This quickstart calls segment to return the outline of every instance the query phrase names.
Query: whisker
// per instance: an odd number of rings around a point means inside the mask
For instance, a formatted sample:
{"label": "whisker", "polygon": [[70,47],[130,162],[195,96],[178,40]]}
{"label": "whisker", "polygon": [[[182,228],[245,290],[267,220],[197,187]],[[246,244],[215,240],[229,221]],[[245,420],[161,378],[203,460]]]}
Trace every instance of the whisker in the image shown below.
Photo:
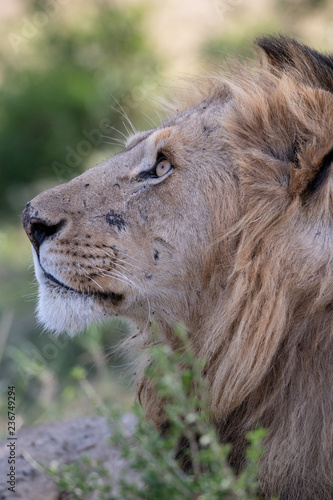
{"label": "whisker", "polygon": [[84,269],[79,263],[75,262],[74,264],[80,268],[83,272],[83,276],[88,277],[89,275],[87,271],[87,270]]}
{"label": "whisker", "polygon": [[141,293],[142,293],[138,286],[134,284],[134,282],[129,278],[125,275],[119,271],[114,269],[109,269],[111,270],[107,270],[106,273],[107,276],[111,276],[112,275],[108,273],[113,273],[113,276],[118,276],[124,280],[126,280],[131,286],[135,288]]}
{"label": "whisker", "polygon": [[106,144],[111,145],[117,147],[122,147],[125,145],[118,143],[116,143],[108,141],[103,141],[103,144]]}
{"label": "whisker", "polygon": [[[98,286],[104,293],[104,291],[103,287],[94,280],[89,274],[80,264],[76,262],[75,264],[84,272],[83,276],[84,276],[96,284],[97,288]],[[81,287],[81,282],[80,285]],[[89,286],[88,289],[89,291]]]}
{"label": "whisker", "polygon": [[123,124],[128,134],[128,137],[131,137],[133,135],[129,130],[126,125],[124,121],[122,121]]}
{"label": "whisker", "polygon": [[109,139],[122,145],[125,145],[126,143],[127,142],[123,139],[109,136],[103,135],[101,136],[104,138]]}
{"label": "whisker", "polygon": [[153,119],[146,113],[143,111],[140,112],[149,120],[149,123],[150,121],[155,129],[157,126],[157,125]]}
{"label": "whisker", "polygon": [[[136,361],[132,361],[134,362],[130,362],[123,364],[117,365],[113,365],[107,364],[107,366],[114,369],[117,368],[122,368],[132,366],[136,366]],[[106,354],[108,355],[106,356],[110,357],[116,353],[110,352]]]}
{"label": "whisker", "polygon": [[[161,115],[161,113],[155,109],[154,111],[156,115],[157,115],[160,122],[162,122],[166,119]],[[166,114],[165,110],[164,113]],[[167,118],[167,115],[166,116]]]}
{"label": "whisker", "polygon": [[144,297],[147,302],[148,308],[148,317],[146,325],[146,329],[148,327],[151,322],[151,306],[150,301],[146,293],[136,284],[131,280],[124,275],[120,271],[113,269],[112,268],[111,272],[116,272],[116,273],[129,281],[135,289],[137,289],[140,294]]}
{"label": "whisker", "polygon": [[[127,142],[128,137],[122,132],[118,129],[112,126],[109,125],[106,127],[114,130],[123,136]],[[117,111],[116,108],[111,108],[113,109]]]}
{"label": "whisker", "polygon": [[130,119],[128,115],[125,111],[123,107],[115,97],[114,98],[115,100],[118,105],[122,111],[122,113],[124,117],[127,121],[132,129],[133,133],[136,134],[137,132],[137,131]]}
{"label": "whisker", "polygon": [[[141,287],[118,269],[110,268],[102,269],[96,265],[93,259],[87,259],[93,264],[92,269],[98,271],[97,276],[104,277],[110,277],[116,280],[137,290],[142,297],[146,300],[148,308],[148,315],[146,324],[145,329],[149,329],[148,328],[151,322],[151,306],[150,301],[147,295]],[[117,264],[117,266],[126,269],[123,265]],[[98,285],[89,275],[88,277],[97,285]],[[123,261],[119,258],[115,258],[117,261]],[[115,257],[110,252],[106,251],[108,253],[113,257]],[[132,257],[123,252],[127,257]],[[134,264],[126,263],[136,267]],[[139,270],[144,271],[142,268],[138,268]],[[132,259],[137,260],[133,256]],[[77,265],[83,269],[78,263]],[[88,288],[88,294],[89,292],[89,286]]]}
{"label": "whisker", "polygon": [[91,276],[87,276],[89,280],[90,279],[92,281],[104,292],[104,291],[103,287],[96,282]]}
{"label": "whisker", "polygon": [[120,264],[117,263],[120,262],[121,262],[128,265],[133,267],[133,268],[137,269],[142,272],[144,272],[146,271],[142,268],[135,265],[130,262],[127,262],[127,261],[123,259],[119,259],[118,257],[115,257],[115,260],[116,264],[125,269],[127,268],[125,267]]}
{"label": "whisker", "polygon": [[[136,262],[140,263],[140,261],[136,258],[127,254],[126,252],[117,248],[117,252],[121,253],[127,257],[129,259],[131,259],[135,261]],[[110,256],[114,258],[118,258],[119,257],[115,257],[113,253],[110,252],[112,251],[106,250],[105,250]]]}
{"label": "whisker", "polygon": [[[132,272],[130,271],[124,266],[120,264],[117,264],[117,267],[119,267],[126,271],[128,271],[130,273]],[[118,269],[113,269],[116,270]]]}
{"label": "whisker", "polygon": [[[133,286],[132,282],[125,276],[121,276],[121,278],[120,278],[108,271],[107,271],[100,273],[96,273],[98,276],[103,277],[111,277],[116,280],[119,281],[124,284],[127,284],[126,281],[132,286]],[[96,269],[98,269],[97,267]]]}

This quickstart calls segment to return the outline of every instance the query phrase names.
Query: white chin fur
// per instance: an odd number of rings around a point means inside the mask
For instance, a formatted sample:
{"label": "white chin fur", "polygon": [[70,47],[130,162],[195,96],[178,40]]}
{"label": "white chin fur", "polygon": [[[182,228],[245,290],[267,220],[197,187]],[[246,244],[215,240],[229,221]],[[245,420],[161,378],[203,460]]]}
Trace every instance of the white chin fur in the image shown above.
{"label": "white chin fur", "polygon": [[40,323],[48,330],[52,331],[57,334],[65,332],[72,336],[76,333],[81,331],[92,322],[97,321],[103,318],[103,311],[101,306],[91,297],[83,297],[70,292],[64,291],[66,293],[56,294],[54,290],[49,290],[45,284],[39,284],[39,300],[37,308],[37,316]]}
{"label": "white chin fur", "polygon": [[33,249],[35,272],[39,285],[39,299],[37,309],[37,316],[40,323],[48,330],[57,334],[66,332],[71,336],[83,330],[91,323],[102,319],[104,315],[102,306],[92,297],[84,296],[69,290],[59,288],[59,292],[56,286],[49,285],[39,264],[35,251]]}

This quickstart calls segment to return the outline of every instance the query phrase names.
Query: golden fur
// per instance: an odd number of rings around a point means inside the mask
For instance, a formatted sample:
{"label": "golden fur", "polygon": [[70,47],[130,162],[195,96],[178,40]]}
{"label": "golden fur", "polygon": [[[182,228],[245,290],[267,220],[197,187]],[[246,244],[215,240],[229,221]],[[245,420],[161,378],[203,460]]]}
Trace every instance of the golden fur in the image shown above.
{"label": "golden fur", "polygon": [[[179,319],[186,325],[197,355],[206,360],[206,376],[211,386],[211,407],[221,439],[233,443],[232,462],[238,470],[242,465],[246,432],[259,424],[269,430],[260,469],[261,497],[280,494],[282,499],[333,499],[333,183],[331,169],[333,142],[333,58],[316,52],[290,39],[278,37],[259,39],[260,64],[247,69],[235,67],[229,74],[209,78],[190,99],[176,105],[176,115],[155,130],[142,133],[129,140],[126,151],[68,183],[41,194],[28,205],[23,216],[25,228],[35,248],[36,273],[40,284],[39,317],[48,328],[73,332],[93,320],[119,313],[136,322],[138,332],[130,341],[144,347],[151,342],[149,322],[155,319],[166,341],[173,343],[173,326]],[[143,375],[138,384],[138,395],[150,417],[159,425],[164,424],[163,407]],[[157,161],[159,152],[173,168],[160,178],[145,174]]]}

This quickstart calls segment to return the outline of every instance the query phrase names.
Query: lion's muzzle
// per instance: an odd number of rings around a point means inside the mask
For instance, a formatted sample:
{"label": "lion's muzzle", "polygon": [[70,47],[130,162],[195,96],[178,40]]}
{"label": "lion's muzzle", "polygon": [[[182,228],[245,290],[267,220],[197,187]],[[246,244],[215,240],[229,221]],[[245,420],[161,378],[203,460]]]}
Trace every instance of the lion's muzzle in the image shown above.
{"label": "lion's muzzle", "polygon": [[22,221],[24,229],[38,255],[40,246],[46,239],[56,235],[65,224],[66,222],[65,220],[61,220],[54,224],[41,219],[36,215],[39,213],[35,211],[29,202],[26,206],[23,212],[22,217]]}

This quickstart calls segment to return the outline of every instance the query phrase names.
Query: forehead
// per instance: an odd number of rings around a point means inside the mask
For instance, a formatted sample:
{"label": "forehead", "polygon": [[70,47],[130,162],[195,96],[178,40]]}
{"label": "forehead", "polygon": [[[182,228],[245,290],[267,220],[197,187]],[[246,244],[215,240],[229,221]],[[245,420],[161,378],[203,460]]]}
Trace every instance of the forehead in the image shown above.
{"label": "forehead", "polygon": [[164,139],[164,141],[171,135],[172,129],[171,127],[165,127],[161,126],[147,131],[140,132],[128,138],[126,145],[126,152],[132,149],[139,144],[145,140],[148,145],[149,149],[158,146]]}
{"label": "forehead", "polygon": [[221,117],[221,108],[224,103],[210,99],[206,99],[189,108],[176,114],[154,129],[151,129],[147,131],[140,132],[128,138],[126,145],[126,151],[130,150],[140,143],[149,139],[147,142],[151,147],[156,147],[162,142],[167,140],[171,136],[174,129],[181,130],[186,134],[186,129],[192,132],[198,132],[200,128],[199,124],[208,124],[214,121],[216,126],[216,116],[218,112],[220,119]]}
{"label": "forehead", "polygon": [[[126,144],[125,154],[127,153],[138,160],[148,164],[155,160],[156,154],[162,150],[165,146],[173,132],[173,127],[167,127],[165,128],[159,127],[158,128],[136,134],[129,139]],[[140,166],[138,166],[138,170],[140,170]]]}

